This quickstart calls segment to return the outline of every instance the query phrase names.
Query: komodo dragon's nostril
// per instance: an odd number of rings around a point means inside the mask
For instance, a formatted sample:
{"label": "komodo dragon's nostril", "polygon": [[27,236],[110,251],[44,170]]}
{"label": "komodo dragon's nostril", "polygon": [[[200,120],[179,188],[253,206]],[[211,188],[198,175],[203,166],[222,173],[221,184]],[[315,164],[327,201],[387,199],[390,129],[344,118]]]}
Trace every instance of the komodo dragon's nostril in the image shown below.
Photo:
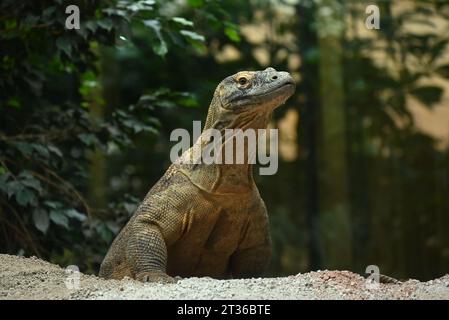
{"label": "komodo dragon's nostril", "polygon": [[278,79],[278,77],[279,76],[275,75],[273,76],[272,77],[273,81],[274,80]]}

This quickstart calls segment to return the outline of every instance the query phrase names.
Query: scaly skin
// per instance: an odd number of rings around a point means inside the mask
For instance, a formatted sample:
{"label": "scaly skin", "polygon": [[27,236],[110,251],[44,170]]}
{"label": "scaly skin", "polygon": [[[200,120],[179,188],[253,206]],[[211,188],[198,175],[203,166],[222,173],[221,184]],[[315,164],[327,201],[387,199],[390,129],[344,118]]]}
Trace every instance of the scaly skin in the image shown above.
{"label": "scaly skin", "polygon": [[[126,276],[142,281],[157,281],[172,282],[174,276],[209,276],[215,278],[230,278],[253,277],[261,275],[268,265],[271,254],[271,244],[266,207],[260,196],[252,176],[252,167],[246,156],[243,164],[189,164],[178,162],[172,164],[163,176],[148,193],[133,216],[113,242],[100,268],[100,276],[113,279],[120,279]],[[278,72],[271,67],[265,70],[252,72],[240,72],[223,80],[216,89],[209,110],[204,129],[214,128],[222,131],[227,128],[254,129],[266,128],[273,110],[282,104],[293,94],[295,87],[293,79],[287,72]],[[181,158],[189,157],[193,153],[193,147],[183,154]],[[195,144],[204,144],[204,139],[200,138]]]}

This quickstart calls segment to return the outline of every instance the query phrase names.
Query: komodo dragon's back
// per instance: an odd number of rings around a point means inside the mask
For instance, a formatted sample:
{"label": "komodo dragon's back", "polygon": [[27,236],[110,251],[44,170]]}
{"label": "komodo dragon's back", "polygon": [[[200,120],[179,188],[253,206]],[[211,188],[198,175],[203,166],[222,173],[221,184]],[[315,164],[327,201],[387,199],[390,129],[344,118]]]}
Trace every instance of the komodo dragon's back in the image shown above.
{"label": "komodo dragon's back", "polygon": [[[271,242],[269,233],[267,212],[253,179],[251,161],[246,157],[242,164],[198,163],[192,164],[181,160],[190,159],[196,146],[204,147],[206,133],[213,129],[222,132],[226,129],[259,129],[266,128],[273,110],[287,100],[294,92],[295,85],[290,75],[286,72],[279,72],[270,67],[262,71],[251,71],[240,72],[223,80],[216,89],[210,106],[203,133],[193,147],[185,152],[166,172],[148,193],[134,214],[113,242],[100,268],[100,276],[105,278],[120,279],[126,276],[142,281],[173,281],[173,276],[208,276],[216,278],[243,277],[257,276],[263,273],[269,262],[271,254]],[[225,144],[230,141],[222,140],[219,147],[225,149]]]}

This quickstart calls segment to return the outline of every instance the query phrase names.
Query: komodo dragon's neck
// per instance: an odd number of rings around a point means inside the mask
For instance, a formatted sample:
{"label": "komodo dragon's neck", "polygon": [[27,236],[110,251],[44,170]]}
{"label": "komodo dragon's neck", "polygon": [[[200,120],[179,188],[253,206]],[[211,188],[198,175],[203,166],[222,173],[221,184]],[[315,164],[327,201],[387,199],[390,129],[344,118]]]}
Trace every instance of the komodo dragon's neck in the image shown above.
{"label": "komodo dragon's neck", "polygon": [[[181,170],[191,181],[194,185],[207,192],[217,194],[240,194],[252,191],[255,186],[252,171],[252,164],[248,162],[247,149],[245,145],[244,155],[244,164],[215,164],[217,163],[208,164],[202,163],[190,165],[182,165]],[[211,129],[216,129],[220,131],[223,137],[225,129],[242,129],[243,131],[249,129],[254,129],[257,136],[257,129],[265,129],[271,117],[271,110],[266,112],[252,113],[244,114],[237,118],[225,119],[217,112],[219,100],[214,97],[210,106],[204,129],[202,134],[193,147],[186,152],[189,156],[200,143],[203,148],[209,139],[204,139],[206,130]],[[224,150],[226,142],[221,144],[221,149]]]}

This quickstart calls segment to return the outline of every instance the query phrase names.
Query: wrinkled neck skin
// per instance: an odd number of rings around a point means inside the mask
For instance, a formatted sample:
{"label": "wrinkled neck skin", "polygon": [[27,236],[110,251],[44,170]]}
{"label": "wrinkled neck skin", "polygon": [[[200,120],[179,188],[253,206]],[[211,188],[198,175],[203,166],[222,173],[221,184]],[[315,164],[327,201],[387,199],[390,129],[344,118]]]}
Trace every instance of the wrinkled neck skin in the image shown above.
{"label": "wrinkled neck skin", "polygon": [[[180,169],[190,180],[194,184],[202,190],[212,194],[223,195],[241,194],[251,192],[255,187],[252,170],[252,164],[248,163],[248,157],[247,146],[245,145],[243,164],[218,164],[214,163],[210,164],[201,163],[197,164],[181,164]],[[220,101],[215,94],[210,106],[205,126],[201,135],[192,148],[185,152],[182,157],[187,158],[194,155],[194,149],[200,146],[204,149],[209,140],[205,132],[209,129],[218,129],[224,138],[226,129],[242,129],[244,131],[248,129],[255,129],[257,139],[257,129],[266,129],[272,114],[273,109],[259,108],[256,106],[249,111],[240,112],[237,116],[229,111],[223,111],[219,106]],[[224,139],[220,147],[223,153],[226,144],[230,142]],[[234,156],[236,153],[235,146],[233,146]]]}

